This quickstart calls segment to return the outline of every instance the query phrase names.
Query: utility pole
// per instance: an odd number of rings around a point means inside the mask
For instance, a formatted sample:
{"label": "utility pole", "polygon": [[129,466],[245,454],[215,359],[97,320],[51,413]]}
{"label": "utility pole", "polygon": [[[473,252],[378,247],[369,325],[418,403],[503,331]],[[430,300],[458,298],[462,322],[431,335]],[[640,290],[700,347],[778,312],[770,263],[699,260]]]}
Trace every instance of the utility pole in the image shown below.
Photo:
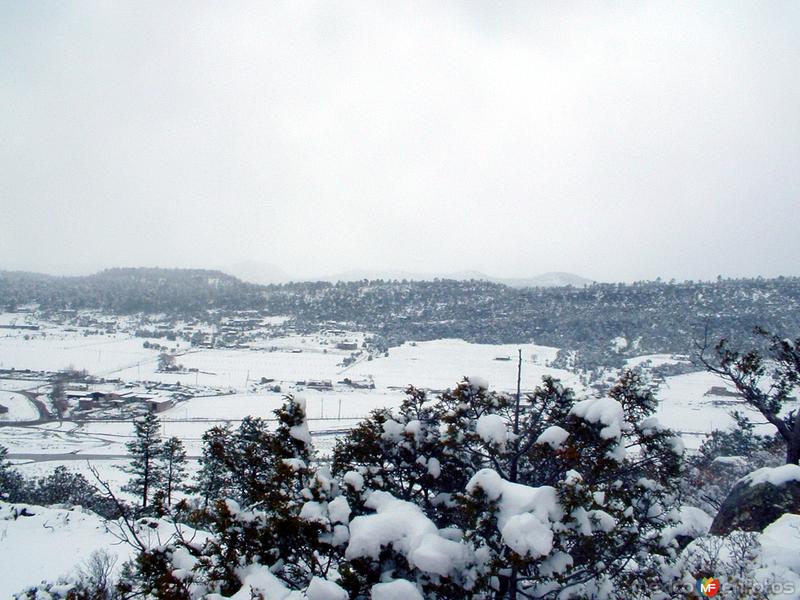
{"label": "utility pole", "polygon": [[[518,348],[518,361],[517,386],[515,400],[514,414],[513,433],[515,434],[514,451],[510,468],[509,478],[511,482],[517,482],[518,474],[518,462],[520,458],[519,439],[519,421],[520,417],[521,385],[522,350]],[[509,600],[516,600],[517,596],[518,574],[517,566],[512,566],[511,572],[509,578],[508,596]]]}
{"label": "utility pole", "polygon": [[517,387],[515,401],[515,409],[514,434],[519,434],[519,416],[520,410],[521,388],[521,379],[522,357],[522,350],[518,348],[518,362]]}

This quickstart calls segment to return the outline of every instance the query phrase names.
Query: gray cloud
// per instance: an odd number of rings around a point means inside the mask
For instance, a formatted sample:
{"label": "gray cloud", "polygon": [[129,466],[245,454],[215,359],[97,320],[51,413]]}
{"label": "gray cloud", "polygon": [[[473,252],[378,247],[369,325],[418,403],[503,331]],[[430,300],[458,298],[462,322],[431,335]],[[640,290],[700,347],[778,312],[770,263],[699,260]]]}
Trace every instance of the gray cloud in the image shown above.
{"label": "gray cloud", "polygon": [[244,260],[269,261],[300,277],[355,268],[442,272],[474,268],[501,276],[524,276],[551,270],[573,271],[595,279],[711,278],[717,275],[799,275],[800,230],[800,5],[794,2],[671,4],[478,3],[7,3],[0,4],[0,187],[3,221],[0,237],[0,267],[65,272],[119,265],[212,266]]}

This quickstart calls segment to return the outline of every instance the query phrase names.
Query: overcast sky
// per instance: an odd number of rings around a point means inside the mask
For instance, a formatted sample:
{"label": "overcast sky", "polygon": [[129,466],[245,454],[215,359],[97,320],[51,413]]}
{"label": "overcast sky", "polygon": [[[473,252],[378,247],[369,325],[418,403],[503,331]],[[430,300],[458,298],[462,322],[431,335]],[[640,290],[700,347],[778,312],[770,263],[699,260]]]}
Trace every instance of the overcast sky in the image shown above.
{"label": "overcast sky", "polygon": [[352,269],[396,269],[441,273],[471,268],[507,278],[557,270],[608,281],[663,278],[710,279],[717,276],[800,275],[800,2],[471,2],[84,2],[0,1],[0,268],[77,274],[111,266],[216,267],[245,260],[270,262],[298,278]]}

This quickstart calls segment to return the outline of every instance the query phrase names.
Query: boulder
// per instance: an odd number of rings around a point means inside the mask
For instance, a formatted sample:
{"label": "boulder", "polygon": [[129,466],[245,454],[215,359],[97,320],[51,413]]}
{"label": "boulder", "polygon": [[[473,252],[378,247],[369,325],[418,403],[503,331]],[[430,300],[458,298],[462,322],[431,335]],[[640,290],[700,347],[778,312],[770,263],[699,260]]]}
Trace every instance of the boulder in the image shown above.
{"label": "boulder", "polygon": [[735,530],[752,531],[761,531],[786,513],[800,513],[800,465],[784,465],[780,467],[759,469],[739,480],[722,504],[710,528],[710,533],[714,535],[725,535]]}

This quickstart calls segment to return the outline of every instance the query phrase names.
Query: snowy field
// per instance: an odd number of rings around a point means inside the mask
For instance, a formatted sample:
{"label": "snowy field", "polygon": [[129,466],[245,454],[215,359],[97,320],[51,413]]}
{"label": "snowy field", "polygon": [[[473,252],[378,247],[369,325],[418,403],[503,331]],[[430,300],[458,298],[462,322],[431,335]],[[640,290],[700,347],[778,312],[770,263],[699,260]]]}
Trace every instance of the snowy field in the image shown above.
{"label": "snowy field", "polygon": [[70,368],[86,371],[96,376],[115,376],[118,371],[139,365],[151,365],[154,370],[158,356],[158,351],[143,348],[144,339],[122,334],[110,334],[83,336],[79,332],[49,331],[28,332],[13,330],[13,334],[7,334],[0,338],[0,368],[8,368],[55,371]]}
{"label": "snowy field", "polygon": [[[541,382],[542,375],[552,375],[577,390],[579,396],[589,394],[575,374],[547,366],[555,359],[558,349],[533,344],[513,345],[472,344],[456,339],[407,343],[369,361],[363,352],[352,365],[342,365],[354,352],[335,348],[338,342],[346,340],[361,346],[364,335],[356,332],[276,337],[258,340],[249,349],[195,349],[184,343],[154,340],[175,350],[177,363],[183,365],[183,373],[157,373],[158,350],[143,347],[146,340],[124,333],[89,335],[78,327],[71,331],[44,323],[39,330],[0,330],[0,362],[5,369],[58,370],[69,366],[97,376],[119,378],[123,381],[155,381],[206,386],[229,391],[226,395],[200,396],[179,403],[162,414],[162,435],[181,437],[190,456],[200,455],[202,433],[214,425],[227,423],[234,427],[248,414],[271,420],[285,393],[297,393],[306,396],[311,429],[320,455],[330,454],[336,437],[378,407],[397,408],[404,398],[403,389],[410,384],[432,390],[450,389],[465,376],[479,375],[489,381],[491,389],[513,392],[516,386],[518,348],[522,351],[522,390],[529,391]],[[53,422],[31,427],[0,426],[0,443],[17,455],[28,455],[14,460],[25,470],[40,473],[63,463],[75,468],[89,459],[115,482],[114,463],[126,454],[125,445],[134,436],[131,422]],[[730,409],[743,407],[729,399],[703,395],[713,386],[724,385],[719,378],[706,372],[668,377],[659,390],[659,416],[665,425],[683,433],[687,448],[697,448],[706,432],[731,425]],[[35,389],[40,381],[5,379],[0,380],[0,403],[10,408],[1,421],[35,419],[38,413],[31,402],[16,391]],[[628,365],[659,365],[681,360],[669,355],[650,355],[630,359]],[[334,388],[316,391],[300,383],[311,380],[330,380]],[[338,382],[345,380],[372,381],[376,389],[354,389]],[[263,377],[274,381],[269,385],[280,385],[281,394],[256,385]],[[0,315],[0,322],[9,320],[9,315]]]}
{"label": "snowy field", "polygon": [[774,427],[765,422],[763,417],[755,410],[729,396],[707,396],[706,392],[713,387],[723,387],[729,390],[733,389],[716,375],[707,372],[697,372],[665,378],[657,393],[659,407],[656,415],[664,426],[681,433],[687,448],[691,450],[698,449],[704,438],[704,434],[717,429],[724,430],[735,424],[730,414],[732,410],[737,410],[748,416],[756,425],[755,432],[761,434],[770,434],[775,432]]}
{"label": "snowy field", "polygon": [[653,367],[665,365],[672,365],[690,362],[685,358],[669,354],[652,354],[629,358],[626,361],[626,366],[630,368],[641,367],[639,366],[647,365]]}
{"label": "snowy field", "polygon": [[0,422],[18,421],[35,420],[38,416],[38,412],[30,400],[20,393],[4,390],[0,390],[0,405],[8,409],[8,412],[0,413]]}

